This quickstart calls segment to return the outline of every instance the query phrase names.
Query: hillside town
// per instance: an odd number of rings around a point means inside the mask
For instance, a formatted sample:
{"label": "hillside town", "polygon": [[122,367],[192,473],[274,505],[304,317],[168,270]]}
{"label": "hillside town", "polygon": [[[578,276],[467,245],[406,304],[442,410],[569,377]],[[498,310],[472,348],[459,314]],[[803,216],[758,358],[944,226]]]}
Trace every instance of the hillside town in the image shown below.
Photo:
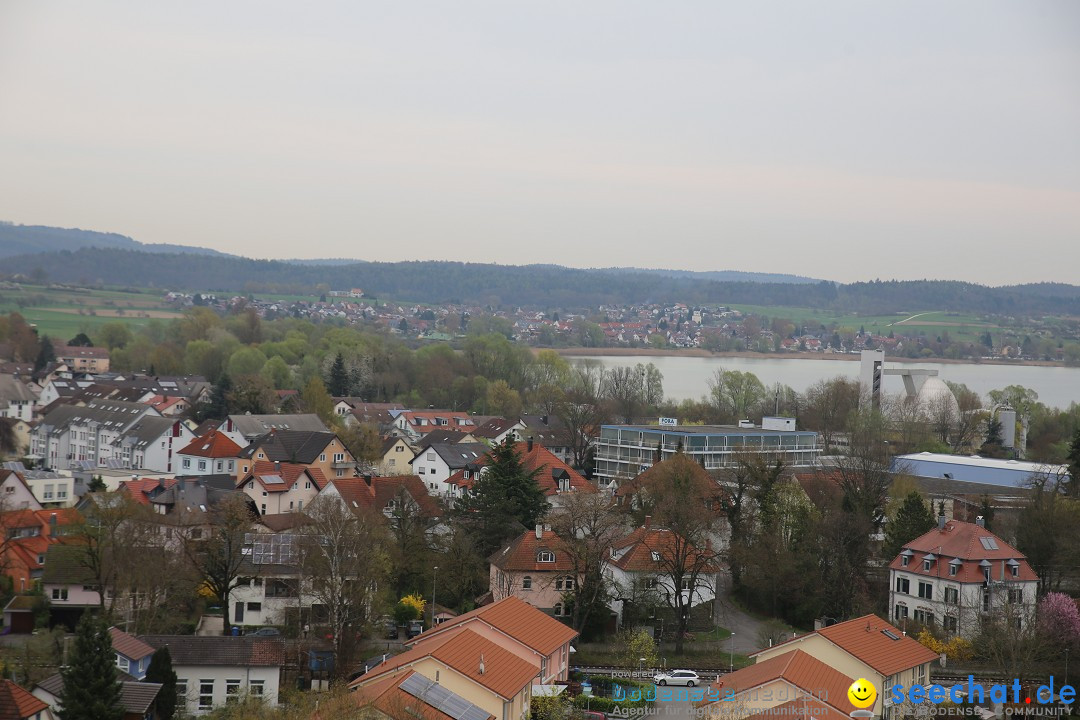
{"label": "hillside town", "polygon": [[[860,381],[838,378],[781,403],[740,373],[717,373],[700,405],[670,403],[655,366],[611,370],[517,349],[503,336],[454,327],[469,339],[463,350],[403,349],[399,318],[418,334],[473,311],[444,309],[426,321],[412,309],[367,305],[356,289],[341,302],[264,308],[239,299],[175,296],[186,312],[156,345],[175,343],[177,360],[133,353],[147,337],[78,336],[63,344],[40,335],[15,313],[0,319],[0,453],[5,701],[20,718],[62,717],[81,673],[94,673],[94,647],[107,648],[106,671],[125,718],[230,717],[281,710],[303,717],[548,719],[646,713],[674,684],[701,691],[679,705],[686,713],[739,719],[791,714],[851,715],[847,687],[862,679],[880,688],[870,713],[890,720],[917,715],[914,705],[891,702],[886,687],[1007,676],[1031,687],[1068,676],[1068,654],[1080,647],[1080,491],[1080,427],[1013,388],[985,407],[924,369],[888,364],[884,350],[860,343]],[[679,307],[602,310],[623,319],[599,325],[605,338],[645,337],[665,323],[668,341],[693,343],[707,327],[723,333],[745,316],[731,310]],[[572,319],[547,318],[513,318],[514,332],[575,332]],[[901,376],[909,393],[891,398],[880,389],[886,374]],[[383,325],[382,330],[336,326],[324,312]],[[1008,702],[974,704],[984,719],[1013,711]]]}

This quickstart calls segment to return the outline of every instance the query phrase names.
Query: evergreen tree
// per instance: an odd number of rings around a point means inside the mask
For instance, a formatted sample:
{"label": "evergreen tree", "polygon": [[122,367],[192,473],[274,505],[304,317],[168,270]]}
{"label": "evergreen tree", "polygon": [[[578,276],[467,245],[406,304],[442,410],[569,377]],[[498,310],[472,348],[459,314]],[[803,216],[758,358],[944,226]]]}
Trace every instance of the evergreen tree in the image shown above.
{"label": "evergreen tree", "polygon": [[229,413],[229,396],[233,389],[233,385],[231,379],[227,373],[223,373],[214,384],[211,391],[210,399],[205,408],[203,414],[205,418],[222,419],[226,418]]}
{"label": "evergreen tree", "polygon": [[93,347],[93,341],[84,333],[81,332],[67,342],[68,346],[87,347]]}
{"label": "evergreen tree", "polygon": [[992,532],[992,526],[994,515],[994,509],[988,495],[982,495],[980,510],[979,514],[983,517],[985,529]]}
{"label": "evergreen tree", "polygon": [[882,549],[883,557],[890,561],[899,553],[905,544],[923,535],[935,526],[935,521],[931,509],[918,491],[912,491],[905,498],[892,521],[886,526],[886,537]]}
{"label": "evergreen tree", "polygon": [[1080,427],[1074,433],[1066,458],[1069,470],[1069,475],[1070,479],[1066,487],[1067,492],[1071,496],[1076,497],[1080,496]]}
{"label": "evergreen tree", "polygon": [[330,369],[327,385],[327,389],[331,396],[338,397],[347,396],[350,382],[348,372],[345,365],[343,356],[339,351]]}
{"label": "evergreen tree", "polygon": [[58,714],[59,720],[122,720],[125,713],[121,700],[122,687],[115,668],[116,657],[106,623],[94,613],[86,612],[80,620],[67,665],[60,669],[64,684],[60,699],[62,707]]}
{"label": "evergreen tree", "polygon": [[1003,445],[1002,424],[996,415],[990,417],[987,421],[987,428],[985,440],[979,450],[979,454],[991,458],[1002,458],[1006,454]]}
{"label": "evergreen tree", "polygon": [[52,342],[48,336],[43,336],[40,342],[38,354],[35,361],[35,371],[41,370],[50,363],[56,361],[55,351]]}
{"label": "evergreen tree", "polygon": [[172,665],[170,652],[167,646],[155,651],[151,659],[144,681],[151,683],[160,683],[162,686],[155,701],[155,706],[159,720],[171,720],[175,712],[177,701],[177,677]]}
{"label": "evergreen tree", "polygon": [[107,492],[107,486],[101,475],[92,476],[91,480],[88,484],[88,492]]}
{"label": "evergreen tree", "polygon": [[472,490],[456,506],[457,514],[474,539],[482,556],[487,556],[524,529],[534,527],[544,516],[547,510],[547,500],[537,481],[539,469],[529,470],[525,468],[521,454],[514,443],[508,439],[490,449],[487,456],[487,464],[474,483]]}

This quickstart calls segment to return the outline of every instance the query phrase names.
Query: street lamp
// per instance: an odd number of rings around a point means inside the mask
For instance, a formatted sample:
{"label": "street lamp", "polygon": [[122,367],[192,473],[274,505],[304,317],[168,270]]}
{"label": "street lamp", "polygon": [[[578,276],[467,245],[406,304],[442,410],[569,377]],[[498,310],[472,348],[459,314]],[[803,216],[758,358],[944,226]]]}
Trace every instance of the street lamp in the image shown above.
{"label": "street lamp", "polygon": [[431,623],[430,627],[434,629],[435,621],[435,595],[438,566],[433,566],[433,586],[431,600]]}
{"label": "street lamp", "polygon": [[729,648],[729,672],[733,672],[733,650],[735,633],[733,631],[730,636],[731,642]]}

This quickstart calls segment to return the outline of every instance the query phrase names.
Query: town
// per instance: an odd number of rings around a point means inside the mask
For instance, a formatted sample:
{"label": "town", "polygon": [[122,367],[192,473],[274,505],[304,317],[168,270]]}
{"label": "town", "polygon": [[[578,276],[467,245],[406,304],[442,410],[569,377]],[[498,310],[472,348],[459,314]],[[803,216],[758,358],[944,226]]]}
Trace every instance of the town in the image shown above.
{"label": "town", "polygon": [[[101,691],[128,717],[241,717],[238,713],[370,713],[388,717],[555,718],[648,711],[665,685],[715,690],[685,702],[686,712],[740,718],[794,711],[849,715],[846,688],[861,677],[879,688],[873,713],[890,720],[915,714],[914,705],[892,705],[882,687],[1008,676],[1034,687],[1051,676],[1068,681],[1068,654],[1079,646],[1080,538],[1080,415],[1047,407],[1021,386],[986,397],[863,347],[858,382],[841,377],[774,398],[751,373],[719,370],[696,402],[672,403],[654,365],[612,369],[529,349],[482,323],[461,327],[460,351],[438,342],[409,347],[393,322],[341,326],[324,318],[198,296],[174,296],[182,317],[141,330],[106,322],[63,343],[40,334],[16,312],[0,318],[0,434],[3,533],[5,690],[28,719]],[[883,390],[890,375],[904,381],[898,395]],[[977,707],[988,718],[1006,708]]]}

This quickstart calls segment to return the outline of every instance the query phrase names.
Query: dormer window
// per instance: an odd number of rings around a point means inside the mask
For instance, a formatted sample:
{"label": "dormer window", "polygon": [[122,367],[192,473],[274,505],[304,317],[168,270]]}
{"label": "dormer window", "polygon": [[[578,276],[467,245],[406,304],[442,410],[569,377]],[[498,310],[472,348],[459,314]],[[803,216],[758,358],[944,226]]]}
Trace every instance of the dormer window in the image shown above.
{"label": "dormer window", "polygon": [[901,559],[901,563],[903,567],[904,567],[908,566],[909,558],[908,556],[902,556]]}
{"label": "dormer window", "polygon": [[659,562],[661,558],[659,553],[655,551],[651,551],[651,557],[652,561],[657,562]]}
{"label": "dormer window", "polygon": [[541,551],[537,553],[537,562],[542,563],[555,563],[555,554],[550,551]]}
{"label": "dormer window", "polygon": [[930,571],[932,563],[932,561],[930,560],[924,560],[923,563],[923,567],[924,571]]}

